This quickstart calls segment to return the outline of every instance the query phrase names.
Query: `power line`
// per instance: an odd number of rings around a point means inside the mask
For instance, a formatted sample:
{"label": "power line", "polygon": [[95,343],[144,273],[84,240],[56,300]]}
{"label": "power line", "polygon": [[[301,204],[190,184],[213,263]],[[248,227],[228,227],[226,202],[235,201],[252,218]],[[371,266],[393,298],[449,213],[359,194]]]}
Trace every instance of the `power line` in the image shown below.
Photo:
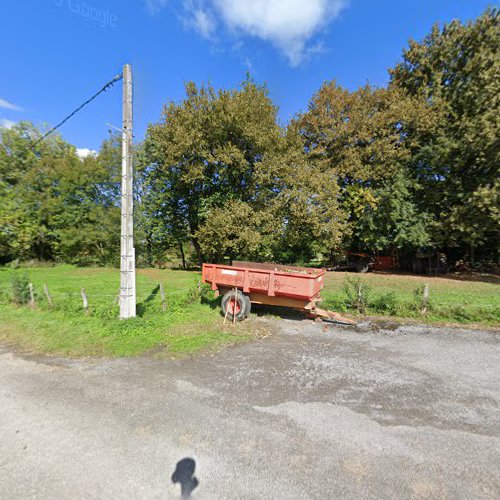
{"label": "power line", "polygon": [[40,138],[35,142],[33,143],[33,147],[35,146],[60,127],[66,122],[73,116],[97,97],[104,92],[113,85],[113,84],[122,79],[122,73],[120,73],[111,80],[104,85],[101,89],[72,112],[67,116],[59,123],[47,132]]}

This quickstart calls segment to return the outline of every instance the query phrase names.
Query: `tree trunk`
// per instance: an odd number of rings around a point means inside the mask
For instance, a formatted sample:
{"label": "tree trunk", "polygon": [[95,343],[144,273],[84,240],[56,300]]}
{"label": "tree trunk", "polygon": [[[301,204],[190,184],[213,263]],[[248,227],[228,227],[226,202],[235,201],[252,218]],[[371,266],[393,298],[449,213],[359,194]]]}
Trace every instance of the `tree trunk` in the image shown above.
{"label": "tree trunk", "polygon": [[182,266],[183,270],[186,270],[186,266],[185,255],[183,248],[183,246],[182,241],[179,241],[179,247],[181,255],[182,262]]}
{"label": "tree trunk", "polygon": [[199,265],[202,266],[204,259],[204,257],[201,248],[198,241],[196,240],[198,239],[193,236],[192,237],[192,242],[196,252]]}

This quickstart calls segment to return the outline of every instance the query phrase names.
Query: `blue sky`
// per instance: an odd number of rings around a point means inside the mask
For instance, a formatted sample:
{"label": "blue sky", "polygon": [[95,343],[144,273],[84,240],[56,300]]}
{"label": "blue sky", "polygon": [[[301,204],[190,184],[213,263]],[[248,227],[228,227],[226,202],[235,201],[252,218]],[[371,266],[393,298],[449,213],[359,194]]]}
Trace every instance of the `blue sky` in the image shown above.
{"label": "blue sky", "polygon": [[[257,81],[267,83],[272,99],[280,107],[279,117],[284,124],[296,113],[306,108],[309,99],[325,80],[335,79],[342,85],[354,89],[365,84],[384,85],[388,79],[387,69],[396,63],[410,38],[421,39],[436,21],[443,22],[456,18],[467,20],[478,16],[491,2],[475,0],[137,0],[13,0],[3,3],[0,18],[1,67],[0,72],[0,124],[8,125],[22,119],[53,125],[120,71],[124,63],[132,63],[135,88],[135,136],[141,140],[148,123],[158,120],[163,103],[183,98],[185,81],[210,82],[216,87],[230,88],[239,85],[248,70]],[[96,149],[109,134],[106,122],[121,126],[121,87],[118,83],[61,128],[62,135],[77,147]]]}

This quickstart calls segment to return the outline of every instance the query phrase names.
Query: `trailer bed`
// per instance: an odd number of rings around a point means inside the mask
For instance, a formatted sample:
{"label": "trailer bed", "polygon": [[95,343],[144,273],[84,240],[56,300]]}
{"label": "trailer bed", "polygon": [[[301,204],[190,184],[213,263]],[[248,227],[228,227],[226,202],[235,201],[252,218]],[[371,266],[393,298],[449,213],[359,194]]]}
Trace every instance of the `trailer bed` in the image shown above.
{"label": "trailer bed", "polygon": [[235,265],[203,264],[202,275],[204,283],[210,283],[212,290],[239,288],[246,294],[261,294],[271,297],[280,297],[309,302],[317,296],[324,287],[324,269],[298,268],[269,264],[247,263],[237,263]]}
{"label": "trailer bed", "polygon": [[216,296],[223,293],[222,308],[226,316],[228,311],[233,316],[240,315],[238,320],[244,319],[250,310],[250,303],[289,307],[304,311],[312,317],[318,317],[343,323],[354,324],[352,320],[344,318],[336,313],[318,308],[317,304],[321,301],[321,291],[324,287],[325,270],[321,269],[263,263],[245,262],[234,262],[233,265],[217,264],[202,264],[202,278],[204,283],[209,283]]}

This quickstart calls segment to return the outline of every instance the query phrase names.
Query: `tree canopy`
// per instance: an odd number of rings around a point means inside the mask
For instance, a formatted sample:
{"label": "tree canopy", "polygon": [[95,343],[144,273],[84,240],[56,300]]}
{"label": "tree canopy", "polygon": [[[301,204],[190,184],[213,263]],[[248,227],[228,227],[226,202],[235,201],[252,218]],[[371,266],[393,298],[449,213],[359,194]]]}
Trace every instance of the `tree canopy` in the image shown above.
{"label": "tree canopy", "polygon": [[151,212],[159,215],[157,222],[182,241],[191,241],[200,260],[242,257],[292,260],[313,258],[316,247],[340,240],[344,217],[339,208],[338,192],[330,177],[307,160],[300,137],[295,127],[284,129],[277,124],[277,109],[270,99],[266,88],[247,78],[238,90],[216,92],[211,86],[197,87],[193,82],[186,85],[186,99],[180,103],[171,103],[164,107],[162,120],[149,128],[145,143],[148,193],[146,204]]}
{"label": "tree canopy", "polygon": [[82,160],[77,156],[75,148],[56,135],[34,146],[41,133],[30,124],[23,121],[11,129],[0,129],[0,191],[2,202],[0,206],[0,258],[3,262],[17,258],[25,259],[56,260],[82,264],[103,264],[117,261],[114,250],[119,238],[118,176],[116,163],[106,164],[106,144],[98,157],[90,156]]}
{"label": "tree canopy", "polygon": [[[444,252],[452,258],[498,262],[499,237],[500,93],[500,33],[498,8],[490,8],[474,21],[436,25],[422,41],[410,41],[399,62],[389,72],[391,81],[384,87],[365,86],[351,91],[332,81],[324,82],[310,100],[307,109],[285,125],[279,122],[278,111],[266,87],[248,77],[235,89],[216,89],[207,84],[186,83],[184,100],[166,103],[158,121],[149,125],[144,141],[135,147],[135,208],[136,248],[139,264],[155,265],[176,254],[184,263],[208,260],[254,259],[287,263],[326,263],[335,250],[390,253]],[[38,143],[42,131],[29,122],[20,122],[10,129],[0,128],[0,264],[19,258],[63,261],[82,265],[119,263],[121,138],[114,136],[104,141],[96,154],[79,159],[75,147],[55,133]]]}
{"label": "tree canopy", "polygon": [[500,70],[500,21],[498,9],[489,8],[477,19],[466,24],[456,20],[441,27],[436,24],[422,42],[411,41],[403,55],[403,59],[391,72],[391,87],[400,89],[407,95],[419,98],[436,117],[434,126],[417,136],[417,144],[408,163],[411,173],[422,187],[420,205],[433,214],[433,239],[436,245],[458,248],[469,246],[472,253],[475,247],[481,247],[485,253],[498,248],[498,183],[500,163],[500,81],[498,77]]}

